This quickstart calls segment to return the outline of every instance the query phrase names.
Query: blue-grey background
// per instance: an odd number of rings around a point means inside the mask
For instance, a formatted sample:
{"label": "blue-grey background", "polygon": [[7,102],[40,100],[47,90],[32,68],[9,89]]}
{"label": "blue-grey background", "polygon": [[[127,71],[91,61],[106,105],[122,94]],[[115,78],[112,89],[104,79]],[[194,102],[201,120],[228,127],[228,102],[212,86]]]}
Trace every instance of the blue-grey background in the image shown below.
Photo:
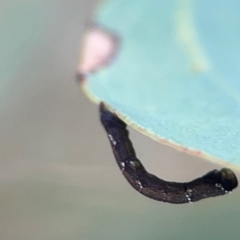
{"label": "blue-grey background", "polygon": [[[185,239],[238,240],[240,233],[239,225],[240,217],[239,201],[240,195],[239,189],[226,196],[186,205],[172,205],[154,201],[144,197],[132,189],[122,176],[115,162],[106,136],[99,122],[97,106],[91,103],[80,90],[74,79],[75,71],[79,59],[80,43],[85,21],[90,18],[96,2],[87,0],[46,0],[26,1],[2,0],[0,6],[0,167],[0,239],[7,240],[67,240],[122,239],[126,240]],[[221,168],[204,160],[184,154],[155,142],[131,129],[130,133],[138,155],[149,171],[167,180],[183,181],[192,179],[214,168]]]}

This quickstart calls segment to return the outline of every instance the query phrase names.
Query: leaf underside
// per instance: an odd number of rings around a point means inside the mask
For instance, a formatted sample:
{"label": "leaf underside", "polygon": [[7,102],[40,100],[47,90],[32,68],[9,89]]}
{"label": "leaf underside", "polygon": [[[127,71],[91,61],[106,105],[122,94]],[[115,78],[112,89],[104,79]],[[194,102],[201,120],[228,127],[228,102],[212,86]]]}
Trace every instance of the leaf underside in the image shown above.
{"label": "leaf underside", "polygon": [[240,164],[240,83],[239,79],[240,73],[240,48],[238,22],[240,22],[240,2],[235,0],[230,2],[217,0],[213,3],[205,0],[192,1],[188,0],[176,1],[148,1],[126,0],[112,1],[104,1],[96,16],[95,21],[104,27],[118,35],[121,40],[121,44],[118,54],[109,66],[87,76],[87,80],[82,83],[83,90],[95,102],[104,101],[111,110],[116,112],[120,118],[136,129],[158,141],[169,144],[187,152],[213,160],[222,160],[236,165]]}

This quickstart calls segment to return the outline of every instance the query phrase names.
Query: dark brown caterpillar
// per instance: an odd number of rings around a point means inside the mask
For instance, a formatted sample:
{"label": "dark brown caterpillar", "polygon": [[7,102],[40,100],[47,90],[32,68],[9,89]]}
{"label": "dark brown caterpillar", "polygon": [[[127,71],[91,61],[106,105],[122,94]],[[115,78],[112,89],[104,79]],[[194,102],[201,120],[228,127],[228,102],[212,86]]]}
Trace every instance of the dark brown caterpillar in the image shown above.
{"label": "dark brown caterpillar", "polygon": [[194,202],[206,198],[223,195],[231,191],[238,186],[238,182],[236,176],[230,169],[224,168],[220,170],[214,170],[201,177],[189,182],[179,183],[165,181],[147,172],[141,162],[137,158],[131,142],[129,138],[129,134],[126,128],[126,124],[115,115],[106,109],[102,102],[100,105],[100,115],[101,121],[108,135],[115,158],[123,174],[126,178],[130,185],[142,194],[150,198],[160,201],[177,204]]}

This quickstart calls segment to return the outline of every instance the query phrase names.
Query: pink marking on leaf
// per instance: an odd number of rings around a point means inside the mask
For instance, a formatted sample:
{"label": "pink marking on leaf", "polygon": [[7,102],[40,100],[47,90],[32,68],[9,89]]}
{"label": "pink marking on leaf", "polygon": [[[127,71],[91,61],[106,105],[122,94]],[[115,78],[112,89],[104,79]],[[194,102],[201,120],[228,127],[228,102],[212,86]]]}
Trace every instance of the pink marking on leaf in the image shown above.
{"label": "pink marking on leaf", "polygon": [[115,56],[116,55],[119,43],[119,39],[115,35],[104,29],[99,27],[95,27],[90,29],[86,32],[83,42],[83,46],[81,56],[81,61],[78,67],[78,70],[81,74],[86,75],[95,72],[105,66],[109,65]]}

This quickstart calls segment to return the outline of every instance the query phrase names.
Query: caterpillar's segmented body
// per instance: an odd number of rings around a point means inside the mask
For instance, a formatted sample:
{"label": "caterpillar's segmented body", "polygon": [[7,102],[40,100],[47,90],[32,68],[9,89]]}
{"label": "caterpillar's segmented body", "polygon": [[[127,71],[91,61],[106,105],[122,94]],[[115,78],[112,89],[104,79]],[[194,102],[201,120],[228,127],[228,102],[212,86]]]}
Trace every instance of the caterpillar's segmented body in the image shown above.
{"label": "caterpillar's segmented body", "polygon": [[238,182],[236,176],[230,169],[224,168],[220,170],[214,170],[201,177],[191,181],[182,183],[172,182],[165,181],[147,172],[139,159],[137,159],[134,149],[130,140],[126,124],[115,115],[106,109],[102,102],[100,105],[100,115],[101,121],[108,135],[114,155],[120,169],[130,185],[142,194],[150,198],[160,201],[177,204],[194,202],[206,198],[223,195],[231,191],[238,186]]}

